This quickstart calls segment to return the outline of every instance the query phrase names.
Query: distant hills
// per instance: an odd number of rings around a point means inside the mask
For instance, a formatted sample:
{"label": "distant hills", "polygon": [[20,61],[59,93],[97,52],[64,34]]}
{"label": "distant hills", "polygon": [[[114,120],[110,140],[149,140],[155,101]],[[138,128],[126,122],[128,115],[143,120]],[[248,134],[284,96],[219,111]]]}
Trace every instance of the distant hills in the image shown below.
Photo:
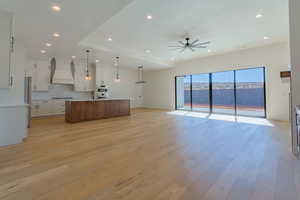
{"label": "distant hills", "polygon": [[[262,88],[264,87],[264,83],[254,82],[245,82],[241,83],[236,83],[236,88],[239,89],[247,89],[258,88]],[[234,84],[233,83],[225,82],[222,82],[218,83],[213,83],[212,87],[214,88],[212,89],[232,89],[234,88]],[[192,86],[193,88],[191,89],[196,90],[207,90],[209,89],[209,85],[208,83],[204,83],[194,82]],[[190,90],[190,84],[188,83],[184,85],[185,89],[186,90]]]}

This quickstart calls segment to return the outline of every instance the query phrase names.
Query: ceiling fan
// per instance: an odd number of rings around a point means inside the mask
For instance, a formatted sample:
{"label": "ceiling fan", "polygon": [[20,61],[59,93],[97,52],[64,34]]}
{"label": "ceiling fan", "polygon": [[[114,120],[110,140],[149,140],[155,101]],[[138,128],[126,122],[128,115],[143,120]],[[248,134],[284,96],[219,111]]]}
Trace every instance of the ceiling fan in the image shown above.
{"label": "ceiling fan", "polygon": [[173,50],[183,52],[188,49],[194,52],[197,48],[207,48],[207,45],[210,44],[210,41],[204,42],[200,42],[199,39],[197,39],[192,42],[190,42],[190,38],[188,36],[186,39],[185,37],[185,42],[181,41],[178,41],[179,45],[167,46],[171,49],[169,50]]}

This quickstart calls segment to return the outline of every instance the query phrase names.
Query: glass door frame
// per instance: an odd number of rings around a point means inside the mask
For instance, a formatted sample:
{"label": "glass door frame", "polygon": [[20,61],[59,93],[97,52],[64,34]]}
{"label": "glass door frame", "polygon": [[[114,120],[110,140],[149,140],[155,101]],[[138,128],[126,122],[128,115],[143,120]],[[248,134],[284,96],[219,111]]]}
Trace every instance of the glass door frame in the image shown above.
{"label": "glass door frame", "polygon": [[[243,116],[250,117],[263,118],[267,118],[267,114],[266,95],[266,68],[263,66],[261,67],[245,68],[233,70],[226,70],[229,71],[233,71],[234,75],[234,114],[227,114],[225,115]],[[243,115],[237,114],[237,96],[236,89],[237,91],[236,82],[236,71],[243,70],[252,69],[256,69],[258,68],[262,68],[263,70],[263,81],[264,101],[264,116],[253,116]],[[192,93],[193,79],[192,80],[193,75],[197,75],[196,74],[192,74],[190,75],[183,75],[175,76],[175,110],[182,110],[177,108],[177,77],[190,77],[190,105],[191,103],[190,109],[184,109],[184,110],[189,111],[198,112],[193,110],[193,97]],[[209,112],[205,112],[208,113],[213,114],[213,107],[212,82],[212,73],[225,72],[227,71],[217,71],[219,72],[203,73],[204,74],[209,74]],[[204,112],[206,111],[201,111]]]}
{"label": "glass door frame", "polygon": [[192,111],[193,110],[192,107],[192,75],[182,75],[178,76],[175,76],[175,110],[182,110],[182,109],[178,109],[177,104],[178,103],[177,100],[177,78],[181,78],[185,77],[183,78],[189,77],[190,79],[190,87],[189,85],[190,89],[190,109],[184,109],[184,110],[188,111]]}

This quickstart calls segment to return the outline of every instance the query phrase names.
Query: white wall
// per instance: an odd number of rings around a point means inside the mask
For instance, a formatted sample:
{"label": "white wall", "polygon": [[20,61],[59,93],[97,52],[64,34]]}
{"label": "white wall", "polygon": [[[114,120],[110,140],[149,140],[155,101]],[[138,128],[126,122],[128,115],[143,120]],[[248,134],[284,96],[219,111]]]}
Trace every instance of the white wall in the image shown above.
{"label": "white wall", "polygon": [[267,115],[269,119],[282,120],[289,120],[289,89],[290,85],[289,81],[280,79],[280,71],[288,70],[289,60],[289,45],[286,43],[281,43],[258,48],[243,50],[236,52],[202,58],[176,64],[174,68],[158,71],[150,71],[145,73],[145,79],[147,83],[144,90],[144,107],[174,109],[175,107],[175,76],[180,75],[184,75],[202,73],[222,71],[234,69],[255,67],[260,66],[266,66],[266,87],[267,109]]}
{"label": "white wall", "polygon": [[109,93],[109,97],[112,98],[129,98],[131,101],[131,107],[136,107],[137,104],[138,106],[138,99],[137,97],[138,95],[137,90],[138,92],[137,86],[135,83],[138,79],[138,71],[120,67],[120,71],[119,72],[121,81],[119,82],[115,82],[116,69],[115,66],[105,65],[101,64],[97,64],[96,71],[96,85],[101,85],[101,81],[104,81],[105,83],[108,87]]}
{"label": "white wall", "polygon": [[295,114],[294,110],[295,106],[300,105],[300,58],[299,54],[300,50],[300,23],[299,25],[300,17],[300,1],[298,0],[290,0],[290,33],[291,55],[291,71],[292,81],[291,85],[292,101],[292,111],[293,109],[292,118],[292,136],[296,139],[291,140],[293,141],[293,151],[296,152],[298,151],[296,142],[297,134],[295,118]]}

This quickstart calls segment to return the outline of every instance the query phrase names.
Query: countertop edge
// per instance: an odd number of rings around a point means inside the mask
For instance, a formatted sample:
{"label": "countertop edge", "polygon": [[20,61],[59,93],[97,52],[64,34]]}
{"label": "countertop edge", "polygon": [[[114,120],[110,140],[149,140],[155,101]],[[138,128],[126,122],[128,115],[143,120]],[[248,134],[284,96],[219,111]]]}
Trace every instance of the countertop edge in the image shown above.
{"label": "countertop edge", "polygon": [[96,101],[113,101],[122,100],[126,100],[130,101],[130,99],[92,99],[88,100],[66,100],[66,102],[81,102]]}

